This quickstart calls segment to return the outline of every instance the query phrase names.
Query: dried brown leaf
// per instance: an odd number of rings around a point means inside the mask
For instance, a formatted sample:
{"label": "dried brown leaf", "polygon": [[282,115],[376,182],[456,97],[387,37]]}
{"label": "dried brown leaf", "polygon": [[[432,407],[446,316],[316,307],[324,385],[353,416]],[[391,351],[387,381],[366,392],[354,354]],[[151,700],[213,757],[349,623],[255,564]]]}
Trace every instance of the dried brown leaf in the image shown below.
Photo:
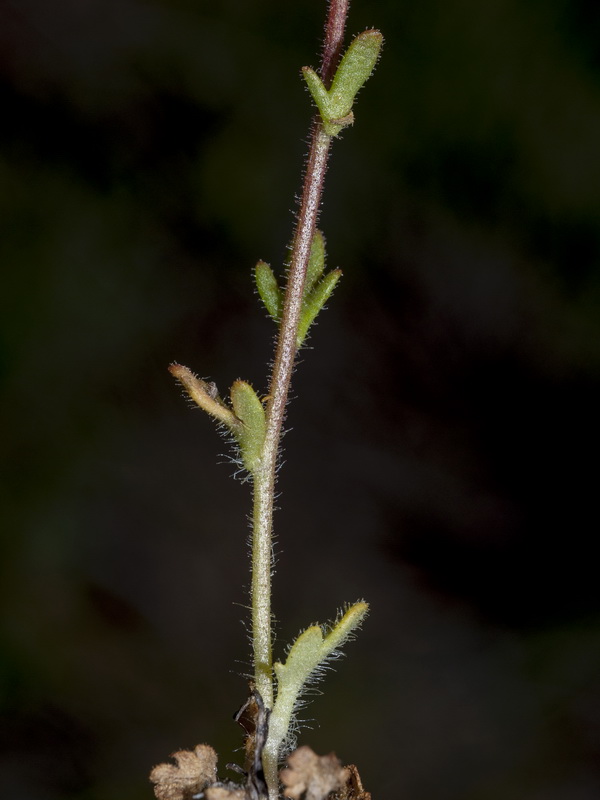
{"label": "dried brown leaf", "polygon": [[348,782],[350,774],[347,768],[342,767],[341,763],[334,753],[324,756],[318,756],[309,746],[302,746],[293,752],[287,759],[287,768],[283,769],[280,774],[281,781],[284,786],[284,796],[293,800],[324,800],[332,792],[343,788]]}
{"label": "dried brown leaf", "polygon": [[176,765],[165,763],[155,766],[150,774],[150,781],[155,784],[154,789],[155,796],[159,800],[190,800],[193,795],[200,792],[207,786],[216,781],[217,754],[211,746],[198,744],[193,751],[184,750],[173,753],[171,757],[175,760]]}
{"label": "dried brown leaf", "polygon": [[335,793],[334,800],[371,800],[371,793],[365,791],[362,784],[361,778],[355,765],[350,765],[345,768],[347,772],[348,776],[344,786]]}

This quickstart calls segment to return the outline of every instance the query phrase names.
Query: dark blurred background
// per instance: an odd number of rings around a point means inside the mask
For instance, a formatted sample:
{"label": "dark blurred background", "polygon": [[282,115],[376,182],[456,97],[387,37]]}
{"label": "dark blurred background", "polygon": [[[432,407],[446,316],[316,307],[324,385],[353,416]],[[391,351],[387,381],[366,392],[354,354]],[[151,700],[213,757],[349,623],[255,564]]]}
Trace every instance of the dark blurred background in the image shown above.
{"label": "dark blurred background", "polygon": [[[379,26],[387,38],[382,64],[357,103],[355,124],[334,147],[321,223],[328,240],[329,265],[342,267],[346,277],[313,333],[295,377],[282,474],[274,597],[280,650],[308,622],[331,618],[342,603],[364,597],[373,604],[370,619],[304,716],[316,718],[300,740],[357,764],[375,800],[591,800],[600,796],[600,593],[594,543],[598,535],[598,412],[600,392],[600,5],[589,0],[354,0],[348,30]],[[218,747],[222,765],[235,758],[240,736],[231,716],[245,698],[249,487],[229,479],[233,469],[209,419],[187,407],[166,369],[176,359],[226,389],[239,376],[264,392],[274,330],[253,293],[251,269],[259,257],[279,270],[291,230],[311,111],[298,71],[303,64],[317,65],[325,8],[324,1],[236,0],[4,0],[0,4],[0,216],[1,232],[2,529],[0,647],[0,783],[10,800],[141,800],[153,797],[146,773],[173,750],[207,741]]]}

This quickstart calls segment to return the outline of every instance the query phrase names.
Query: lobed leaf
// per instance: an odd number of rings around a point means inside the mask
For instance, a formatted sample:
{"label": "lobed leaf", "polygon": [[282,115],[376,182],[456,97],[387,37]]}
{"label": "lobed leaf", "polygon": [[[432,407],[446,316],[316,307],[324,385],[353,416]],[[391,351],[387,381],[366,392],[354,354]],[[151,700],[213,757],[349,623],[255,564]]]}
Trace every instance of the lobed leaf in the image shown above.
{"label": "lobed leaf", "polygon": [[277,681],[277,694],[269,724],[269,734],[266,747],[269,758],[276,759],[282,744],[285,739],[300,694],[306,683],[336,650],[346,642],[351,635],[360,625],[368,612],[368,604],[361,601],[350,606],[325,636],[320,626],[312,625],[300,634],[290,649],[285,663],[277,662],[273,665]]}

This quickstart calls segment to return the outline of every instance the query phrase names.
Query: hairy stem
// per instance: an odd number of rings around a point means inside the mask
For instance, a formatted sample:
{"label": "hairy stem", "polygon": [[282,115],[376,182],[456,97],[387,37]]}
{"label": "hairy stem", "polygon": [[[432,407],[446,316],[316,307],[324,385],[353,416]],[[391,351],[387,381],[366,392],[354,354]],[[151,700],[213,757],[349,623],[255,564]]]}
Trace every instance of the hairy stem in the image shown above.
{"label": "hairy stem", "polygon": [[[331,140],[324,131],[322,123],[317,117],[313,123],[312,136],[287,281],[286,291],[275,354],[266,413],[267,420],[265,440],[259,467],[254,472],[254,499],[252,545],[252,580],[251,585],[253,654],[256,686],[267,708],[273,708],[273,684],[271,610],[272,537],[274,496],[278,456],[292,372],[297,350],[297,336],[306,272],[319,211]],[[321,72],[323,79],[329,81],[335,70],[342,46],[348,0],[331,0],[325,34]],[[267,758],[264,766],[271,800],[278,797],[277,752]]]}
{"label": "hairy stem", "polygon": [[317,220],[331,137],[325,134],[320,123],[315,123],[288,278],[267,407],[267,424],[261,464],[254,474],[253,550],[252,567],[252,620],[254,651],[255,682],[266,706],[272,709],[273,702],[270,599],[273,505],[278,454],[290,383],[297,349],[296,342],[307,265]]}
{"label": "hairy stem", "polygon": [[[297,350],[296,341],[307,265],[317,220],[331,137],[325,135],[321,124],[317,122],[314,127],[297,228],[294,241],[282,317],[270,387],[270,397],[267,407],[267,425],[260,473],[255,475],[255,520],[259,525],[253,536],[253,635],[255,643],[255,675],[257,689],[262,685],[266,691],[265,704],[272,709],[273,701],[270,614],[270,591],[273,503],[277,462],[290,382]],[[265,753],[264,766],[271,798],[278,798],[277,753]]]}
{"label": "hairy stem", "polygon": [[344,35],[347,16],[349,5],[349,0],[331,0],[325,30],[322,60],[320,71],[323,82],[328,87],[334,75],[340,56],[343,45]]}

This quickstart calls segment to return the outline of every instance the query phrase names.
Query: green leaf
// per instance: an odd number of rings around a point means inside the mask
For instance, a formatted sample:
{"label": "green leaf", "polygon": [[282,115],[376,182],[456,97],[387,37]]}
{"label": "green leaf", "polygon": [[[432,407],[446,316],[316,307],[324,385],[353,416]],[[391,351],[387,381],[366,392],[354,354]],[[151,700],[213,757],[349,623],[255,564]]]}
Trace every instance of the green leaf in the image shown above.
{"label": "green leaf", "polygon": [[340,268],[332,271],[320,280],[308,295],[304,299],[299,322],[297,338],[297,347],[300,348],[307,334],[310,327],[321,310],[329,298],[342,275]]}
{"label": "green leaf", "polygon": [[350,113],[356,95],[371,75],[377,62],[383,42],[383,37],[379,30],[367,30],[357,36],[350,45],[343,57],[333,79],[331,87],[328,92],[334,117],[343,117]]}
{"label": "green leaf", "polygon": [[321,276],[325,267],[325,239],[323,233],[317,229],[314,234],[307,268],[304,290],[304,297],[310,292],[316,282]]}
{"label": "green leaf", "polygon": [[330,655],[334,650],[341,646],[347,641],[354,631],[359,628],[367,614],[370,606],[364,601],[360,601],[347,608],[343,615],[338,619],[324,639],[321,652],[323,657]]}
{"label": "green leaf", "polygon": [[[320,78],[312,68],[308,67],[302,67],[302,74],[307,84],[308,88],[321,115],[324,124],[326,125],[327,121],[331,119],[331,105],[328,93]],[[331,135],[336,135],[330,133],[326,126],[326,131]]]}
{"label": "green leaf", "polygon": [[234,414],[242,423],[241,427],[234,432],[238,441],[244,466],[253,474],[260,465],[260,459],[264,442],[266,427],[266,421],[264,407],[252,387],[246,381],[236,380],[231,388],[230,393]]}
{"label": "green leaf", "polygon": [[[308,263],[304,288],[304,294],[307,294],[321,275],[325,266],[325,238],[323,234],[320,230],[316,229],[312,240]],[[285,266],[289,269],[292,258],[294,241],[293,238],[286,249],[286,253]]]}
{"label": "green leaf", "polygon": [[259,295],[268,313],[276,322],[280,322],[283,305],[283,295],[276,278],[271,268],[266,262],[259,260],[256,265],[255,270],[255,281]]}
{"label": "green leaf", "polygon": [[[283,311],[284,295],[271,268],[266,262],[259,260],[255,268],[255,281],[259,295],[269,315],[279,324]],[[307,298],[324,271],[325,263],[325,238],[320,230],[316,230],[312,242],[307,269],[303,297]],[[292,244],[288,248],[288,263],[291,256]]]}
{"label": "green leaf", "polygon": [[358,602],[349,607],[346,611],[336,622],[324,637],[322,627],[315,625],[311,626],[299,635],[290,649],[285,663],[275,662],[274,669],[277,680],[277,695],[269,722],[269,734],[265,750],[271,759],[276,759],[289,727],[300,694],[306,683],[315,673],[319,674],[319,669],[333,652],[345,643],[352,634],[360,626],[368,611],[368,603]]}
{"label": "green leaf", "polygon": [[302,71],[310,92],[319,110],[325,131],[329,136],[335,136],[345,127],[353,123],[352,108],[356,95],[371,75],[378,59],[383,41],[382,34],[377,30],[367,30],[355,37],[343,57],[334,76],[330,90],[326,89],[318,75],[310,68],[304,67]]}

